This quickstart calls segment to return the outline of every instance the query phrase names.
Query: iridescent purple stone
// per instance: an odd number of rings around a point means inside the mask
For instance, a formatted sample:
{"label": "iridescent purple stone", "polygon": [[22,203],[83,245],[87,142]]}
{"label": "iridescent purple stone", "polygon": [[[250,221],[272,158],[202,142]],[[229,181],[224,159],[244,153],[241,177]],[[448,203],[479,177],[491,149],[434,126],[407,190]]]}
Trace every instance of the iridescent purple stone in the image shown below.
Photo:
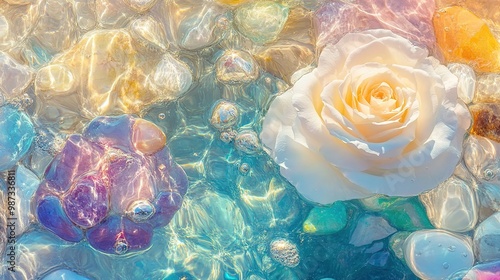
{"label": "iridescent purple stone", "polygon": [[188,184],[187,177],[183,169],[173,161],[166,145],[166,136],[157,126],[148,121],[126,115],[114,117],[98,117],[87,126],[82,135],[70,135],[65,146],[49,165],[45,173],[45,177],[36,193],[34,205],[39,222],[49,230],[65,240],[77,242],[85,237],[92,247],[105,253],[122,255],[131,252],[145,250],[150,247],[154,228],[167,225],[181,206]]}

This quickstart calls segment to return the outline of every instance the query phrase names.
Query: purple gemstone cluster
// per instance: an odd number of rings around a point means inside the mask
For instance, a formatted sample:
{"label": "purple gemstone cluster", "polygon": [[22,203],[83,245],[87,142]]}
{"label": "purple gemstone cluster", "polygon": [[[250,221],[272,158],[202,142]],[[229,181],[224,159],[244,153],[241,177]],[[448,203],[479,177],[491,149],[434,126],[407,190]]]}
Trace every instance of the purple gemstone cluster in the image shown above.
{"label": "purple gemstone cluster", "polygon": [[166,136],[157,126],[148,121],[126,115],[112,117],[97,117],[86,127],[81,135],[71,135],[63,148],[46,169],[45,178],[36,193],[33,206],[39,222],[46,228],[67,241],[78,242],[86,238],[92,247],[103,252],[113,254],[122,254],[146,249],[150,246],[154,228],[167,225],[173,216],[181,206],[188,184],[187,176],[182,168],[173,161],[166,145]]}

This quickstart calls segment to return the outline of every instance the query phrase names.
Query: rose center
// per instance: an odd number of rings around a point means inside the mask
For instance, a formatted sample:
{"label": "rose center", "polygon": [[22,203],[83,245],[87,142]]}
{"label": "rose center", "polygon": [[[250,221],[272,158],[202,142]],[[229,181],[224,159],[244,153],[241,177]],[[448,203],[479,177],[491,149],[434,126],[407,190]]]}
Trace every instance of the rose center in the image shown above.
{"label": "rose center", "polygon": [[393,98],[393,91],[392,89],[387,83],[383,82],[376,88],[371,91],[370,96],[371,98],[375,98],[381,101],[387,101],[392,98]]}

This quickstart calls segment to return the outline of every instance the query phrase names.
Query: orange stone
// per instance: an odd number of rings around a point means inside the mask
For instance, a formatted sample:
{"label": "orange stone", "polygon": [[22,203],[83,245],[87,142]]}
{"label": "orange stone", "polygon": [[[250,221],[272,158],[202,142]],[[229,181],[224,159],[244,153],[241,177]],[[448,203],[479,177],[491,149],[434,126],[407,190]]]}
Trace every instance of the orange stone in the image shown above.
{"label": "orange stone", "polygon": [[496,39],[489,28],[484,21],[466,9],[458,6],[453,6],[439,10],[435,14],[433,20],[437,43],[443,54],[445,59],[449,62],[456,62],[469,64],[478,72],[500,72],[500,44]]}
{"label": "orange stone", "polygon": [[152,154],[162,149],[166,144],[166,136],[160,128],[151,122],[137,118],[133,126],[132,139],[133,144],[136,149],[141,152],[145,154]]}
{"label": "orange stone", "polygon": [[473,118],[473,123],[471,131],[471,134],[482,136],[498,142],[500,142],[500,104],[490,103],[479,103],[469,107]]}

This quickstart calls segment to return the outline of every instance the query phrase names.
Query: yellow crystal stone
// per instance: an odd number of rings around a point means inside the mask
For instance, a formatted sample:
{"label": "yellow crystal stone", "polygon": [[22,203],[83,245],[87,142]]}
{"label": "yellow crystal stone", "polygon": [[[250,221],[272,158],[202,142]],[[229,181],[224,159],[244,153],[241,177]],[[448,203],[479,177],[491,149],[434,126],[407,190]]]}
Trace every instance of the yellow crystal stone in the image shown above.
{"label": "yellow crystal stone", "polygon": [[500,71],[500,44],[496,39],[485,22],[466,9],[458,6],[452,6],[438,11],[434,16],[433,21],[437,43],[443,54],[445,59],[449,62],[457,62],[470,64],[476,71],[483,72],[496,72]]}

